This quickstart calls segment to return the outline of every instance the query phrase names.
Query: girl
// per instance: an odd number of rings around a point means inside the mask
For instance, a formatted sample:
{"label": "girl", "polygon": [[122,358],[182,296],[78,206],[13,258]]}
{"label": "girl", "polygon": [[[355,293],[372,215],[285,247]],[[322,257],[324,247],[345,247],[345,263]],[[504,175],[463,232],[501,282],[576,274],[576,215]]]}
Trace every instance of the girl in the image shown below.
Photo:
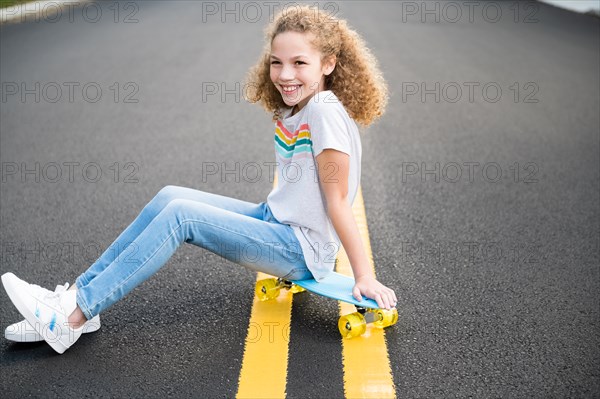
{"label": "girl", "polygon": [[12,273],[2,275],[2,282],[10,298],[26,320],[9,328],[11,332],[34,328],[36,335],[27,340],[46,340],[58,353],[63,353],[85,332],[99,328],[98,315],[156,272],[183,242],[195,244],[251,269],[291,280],[315,278],[319,282],[333,269],[340,242],[346,250],[355,276],[354,296],[360,300],[362,295],[375,299],[380,307],[389,309],[397,304],[395,293],[375,279],[350,208],[360,182],[361,144],[356,122],[367,125],[382,114],[387,100],[387,90],[374,58],[357,35],[346,23],[314,8],[290,7],[281,12],[267,28],[267,43],[263,54],[248,76],[248,101],[259,103],[274,115],[278,184],[263,203],[255,204],[187,188],[170,186],[164,187],[144,208],[138,216],[89,269],[79,276],[68,291],[61,285],[53,292],[19,279]]}

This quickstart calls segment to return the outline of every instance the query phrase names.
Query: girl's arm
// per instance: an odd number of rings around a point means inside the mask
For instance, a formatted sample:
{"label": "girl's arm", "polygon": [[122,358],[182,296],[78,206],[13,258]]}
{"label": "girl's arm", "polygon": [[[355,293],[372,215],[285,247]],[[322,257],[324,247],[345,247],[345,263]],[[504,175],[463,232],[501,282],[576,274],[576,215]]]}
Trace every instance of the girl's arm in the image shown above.
{"label": "girl's arm", "polygon": [[381,308],[389,309],[396,306],[397,301],[394,291],[384,286],[376,280],[364,248],[351,207],[347,198],[348,192],[349,155],[343,152],[331,149],[324,149],[316,158],[318,169],[320,185],[325,197],[327,205],[327,212],[348,256],[356,282],[353,291],[353,296],[358,300],[362,299],[361,295],[374,299]]}

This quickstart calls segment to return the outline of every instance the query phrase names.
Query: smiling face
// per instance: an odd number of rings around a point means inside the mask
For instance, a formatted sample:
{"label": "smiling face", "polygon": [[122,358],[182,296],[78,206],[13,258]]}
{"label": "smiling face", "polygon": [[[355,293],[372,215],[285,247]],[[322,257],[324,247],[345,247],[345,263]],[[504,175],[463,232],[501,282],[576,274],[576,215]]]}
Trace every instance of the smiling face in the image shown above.
{"label": "smiling face", "polygon": [[279,34],[271,41],[270,76],[271,80],[281,94],[285,104],[291,107],[297,105],[295,112],[297,112],[305,106],[313,95],[325,89],[325,76],[331,73],[336,65],[333,57],[324,63],[320,62],[322,55],[311,43],[313,34],[288,31]]}

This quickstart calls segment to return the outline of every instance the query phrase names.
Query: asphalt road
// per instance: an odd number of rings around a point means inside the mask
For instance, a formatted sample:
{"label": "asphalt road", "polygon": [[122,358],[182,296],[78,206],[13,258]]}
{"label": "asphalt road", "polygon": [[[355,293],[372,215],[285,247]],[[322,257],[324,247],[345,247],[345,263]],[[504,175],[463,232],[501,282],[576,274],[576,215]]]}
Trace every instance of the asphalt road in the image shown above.
{"label": "asphalt road", "polygon": [[[378,58],[392,93],[386,115],[363,135],[363,191],[377,276],[398,292],[400,323],[385,333],[398,397],[600,397],[599,264],[600,100],[599,19],[536,3],[492,2],[455,2],[462,14],[443,3],[428,2],[434,14],[426,14],[421,2],[328,2],[327,9],[346,19],[361,33]],[[269,21],[271,6],[258,1],[253,10],[242,2],[228,14],[220,2],[205,4],[189,1],[108,2],[96,7],[72,8],[72,15],[1,25],[0,46],[1,113],[0,273],[11,271],[28,281],[50,288],[73,279],[93,262],[162,187],[173,183],[255,202],[264,201],[272,185],[265,166],[259,179],[245,165],[273,162],[272,127],[268,114],[241,99],[243,77],[262,49],[262,27]],[[255,274],[196,246],[184,245],[156,275],[101,315],[103,326],[99,333],[85,335],[62,356],[43,343],[22,345],[0,339],[2,397],[49,396],[178,396],[227,397],[235,396],[253,296]],[[314,295],[294,299],[287,392],[289,398],[343,397],[340,344],[335,324],[337,305]],[[21,319],[5,293],[0,294],[1,328]],[[207,175],[207,168],[217,165],[217,173]]]}

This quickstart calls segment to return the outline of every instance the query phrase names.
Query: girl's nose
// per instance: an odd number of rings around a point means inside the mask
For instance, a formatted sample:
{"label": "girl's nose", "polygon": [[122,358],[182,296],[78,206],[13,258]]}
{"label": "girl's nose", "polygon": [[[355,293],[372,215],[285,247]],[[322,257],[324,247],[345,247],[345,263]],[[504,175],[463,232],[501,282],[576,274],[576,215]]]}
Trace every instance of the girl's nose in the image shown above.
{"label": "girl's nose", "polygon": [[280,76],[279,77],[280,79],[285,81],[294,79],[294,72],[292,67],[284,65],[281,70]]}

